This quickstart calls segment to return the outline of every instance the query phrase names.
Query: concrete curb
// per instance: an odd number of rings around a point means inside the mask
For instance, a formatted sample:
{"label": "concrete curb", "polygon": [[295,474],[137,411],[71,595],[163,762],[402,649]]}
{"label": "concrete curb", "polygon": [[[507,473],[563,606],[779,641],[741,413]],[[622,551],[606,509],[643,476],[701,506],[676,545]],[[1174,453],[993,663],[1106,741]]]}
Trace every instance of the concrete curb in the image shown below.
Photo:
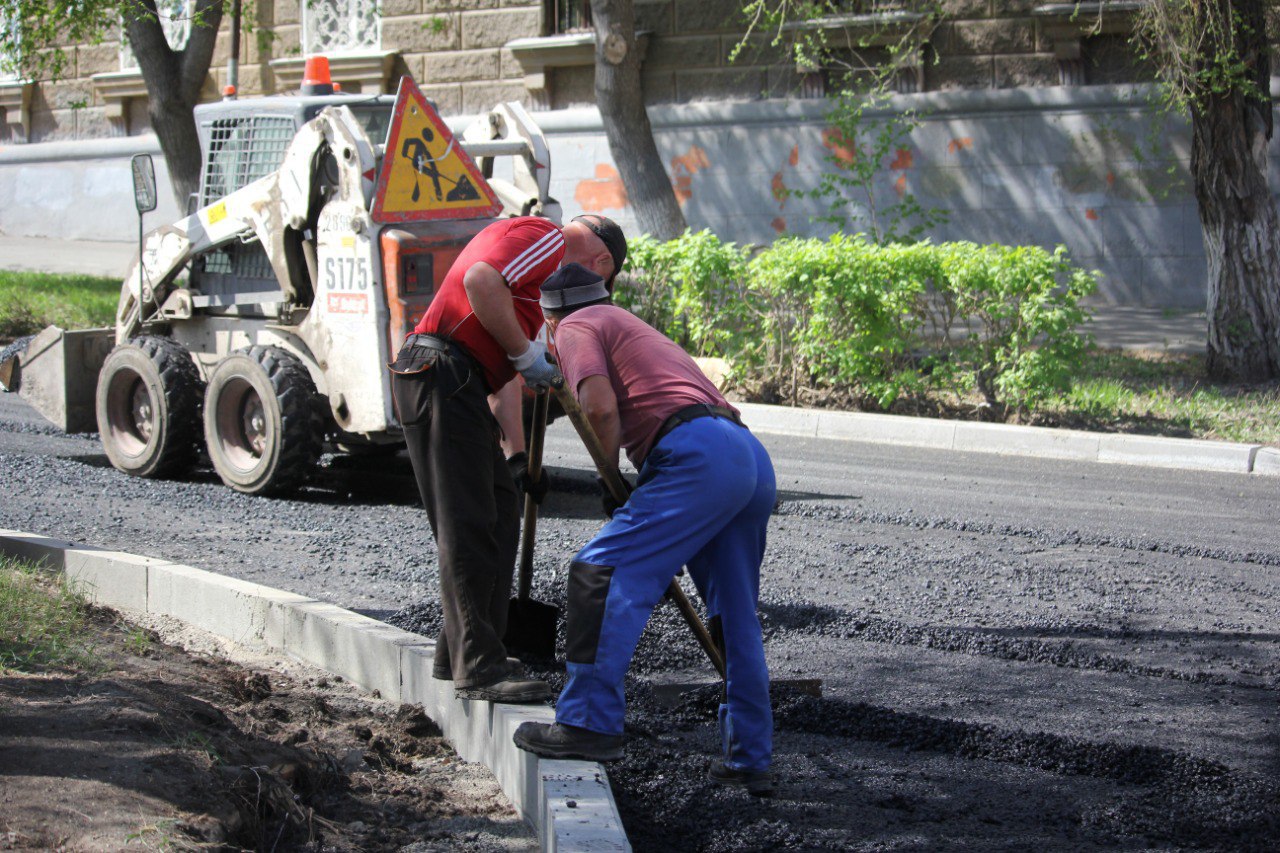
{"label": "concrete curb", "polygon": [[434,643],[381,622],[317,600],[158,559],[105,550],[18,531],[0,530],[0,554],[43,564],[61,572],[95,602],[117,609],[173,617],[252,649],[280,652],[338,675],[360,687],[401,702],[421,705],[464,760],[483,763],[491,769],[509,800],[535,828],[545,851],[630,851],[604,768],[598,763],[540,759],[516,747],[511,739],[516,727],[525,720],[552,721],[555,715],[550,707],[496,704],[456,699],[451,684],[430,677]]}
{"label": "concrete curb", "polygon": [[943,420],[903,416],[805,409],[763,404],[735,403],[747,425],[759,432],[828,439],[840,439],[971,452],[977,452],[1269,476],[1280,476],[1280,449],[1259,445],[1123,434],[1099,433],[1053,428]]}

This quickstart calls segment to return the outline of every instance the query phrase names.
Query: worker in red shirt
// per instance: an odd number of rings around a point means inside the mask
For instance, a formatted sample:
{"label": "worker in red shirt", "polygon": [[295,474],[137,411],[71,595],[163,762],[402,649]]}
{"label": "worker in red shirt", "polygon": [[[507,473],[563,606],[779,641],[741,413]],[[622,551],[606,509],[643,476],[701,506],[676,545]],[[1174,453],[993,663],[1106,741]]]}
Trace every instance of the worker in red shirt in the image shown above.
{"label": "worker in red shirt", "polygon": [[724,754],[710,763],[710,779],[762,796],[771,794],[772,719],[762,633],[756,610],[767,526],[776,500],[775,474],[767,452],[696,364],[678,345],[621,307],[608,304],[610,291],[598,273],[569,263],[543,283],[542,304],[567,387],[576,396],[610,460],[623,448],[639,472],[636,489],[595,537],[575,555],[569,571],[565,653],[568,681],[556,705],[556,723],[521,723],[514,735],[515,744],[540,756],[604,761],[623,757],[624,676],[649,615],[682,566],[686,566],[725,642],[725,702],[719,710]]}
{"label": "worker in red shirt", "polygon": [[529,482],[522,463],[524,444],[518,371],[529,386],[544,387],[559,374],[537,334],[543,323],[539,285],[564,262],[577,262],[612,282],[625,258],[627,244],[619,226],[603,216],[579,216],[562,228],[541,217],[516,217],[487,225],[464,249],[446,275],[428,309],[390,367],[393,373],[392,391],[421,497],[437,544],[443,628],[438,637],[432,673],[436,678],[453,680],[457,694],[465,698],[507,702],[541,701],[550,695],[547,683],[523,677],[503,646],[519,531],[518,483],[536,497],[540,486]]}

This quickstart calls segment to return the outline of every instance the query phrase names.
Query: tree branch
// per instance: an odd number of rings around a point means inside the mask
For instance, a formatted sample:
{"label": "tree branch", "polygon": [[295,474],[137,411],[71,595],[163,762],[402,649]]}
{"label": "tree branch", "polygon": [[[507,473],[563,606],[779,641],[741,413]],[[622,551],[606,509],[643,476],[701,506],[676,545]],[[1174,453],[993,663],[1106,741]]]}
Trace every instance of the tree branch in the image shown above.
{"label": "tree branch", "polygon": [[223,0],[197,0],[189,38],[181,55],[180,90],[184,101],[193,105],[198,102],[200,92],[208,73],[224,8]]}

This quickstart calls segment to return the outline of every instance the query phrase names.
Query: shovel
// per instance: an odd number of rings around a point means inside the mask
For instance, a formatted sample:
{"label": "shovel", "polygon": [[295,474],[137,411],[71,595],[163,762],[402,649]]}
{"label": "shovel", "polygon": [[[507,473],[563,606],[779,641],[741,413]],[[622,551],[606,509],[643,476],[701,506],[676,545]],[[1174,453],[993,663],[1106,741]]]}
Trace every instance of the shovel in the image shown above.
{"label": "shovel", "polygon": [[[536,529],[537,505],[532,496],[526,495],[522,528],[517,594],[509,603],[508,622],[503,642],[509,651],[523,652],[536,658],[554,659],[559,611],[555,606],[530,599],[533,568],[533,549]],[[550,395],[544,390],[536,395],[528,448],[528,469],[530,480],[535,483],[541,475],[542,457]]]}
{"label": "shovel", "polygon": [[[578,432],[594,462],[600,475],[619,506],[627,501],[627,492],[621,480],[621,475],[613,461],[608,459],[601,443],[577,402],[561,382],[552,386],[558,400]],[[678,583],[673,579],[664,596],[676,605],[721,679],[725,676],[724,656]]]}

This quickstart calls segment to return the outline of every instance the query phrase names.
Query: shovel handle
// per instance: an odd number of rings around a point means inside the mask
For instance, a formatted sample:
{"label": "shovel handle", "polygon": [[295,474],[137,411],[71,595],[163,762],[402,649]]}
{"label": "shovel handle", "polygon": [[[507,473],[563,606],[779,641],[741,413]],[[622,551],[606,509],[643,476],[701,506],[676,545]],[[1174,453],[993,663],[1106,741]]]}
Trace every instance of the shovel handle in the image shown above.
{"label": "shovel handle", "polygon": [[[536,530],[537,504],[532,496],[526,494],[521,537],[521,546],[517,597],[524,602],[530,599],[533,568],[533,549]],[[527,455],[530,483],[536,482],[541,475],[543,449],[549,405],[549,393],[540,390],[535,398]]]}
{"label": "shovel handle", "polygon": [[[612,496],[619,506],[626,502],[628,493],[614,460],[608,458],[593,428],[575,399],[560,381],[551,386],[564,411],[574,425]],[[696,638],[721,678],[725,678],[725,664],[723,656],[679,584],[674,579],[666,591],[665,596],[674,603],[694,633]]]}

